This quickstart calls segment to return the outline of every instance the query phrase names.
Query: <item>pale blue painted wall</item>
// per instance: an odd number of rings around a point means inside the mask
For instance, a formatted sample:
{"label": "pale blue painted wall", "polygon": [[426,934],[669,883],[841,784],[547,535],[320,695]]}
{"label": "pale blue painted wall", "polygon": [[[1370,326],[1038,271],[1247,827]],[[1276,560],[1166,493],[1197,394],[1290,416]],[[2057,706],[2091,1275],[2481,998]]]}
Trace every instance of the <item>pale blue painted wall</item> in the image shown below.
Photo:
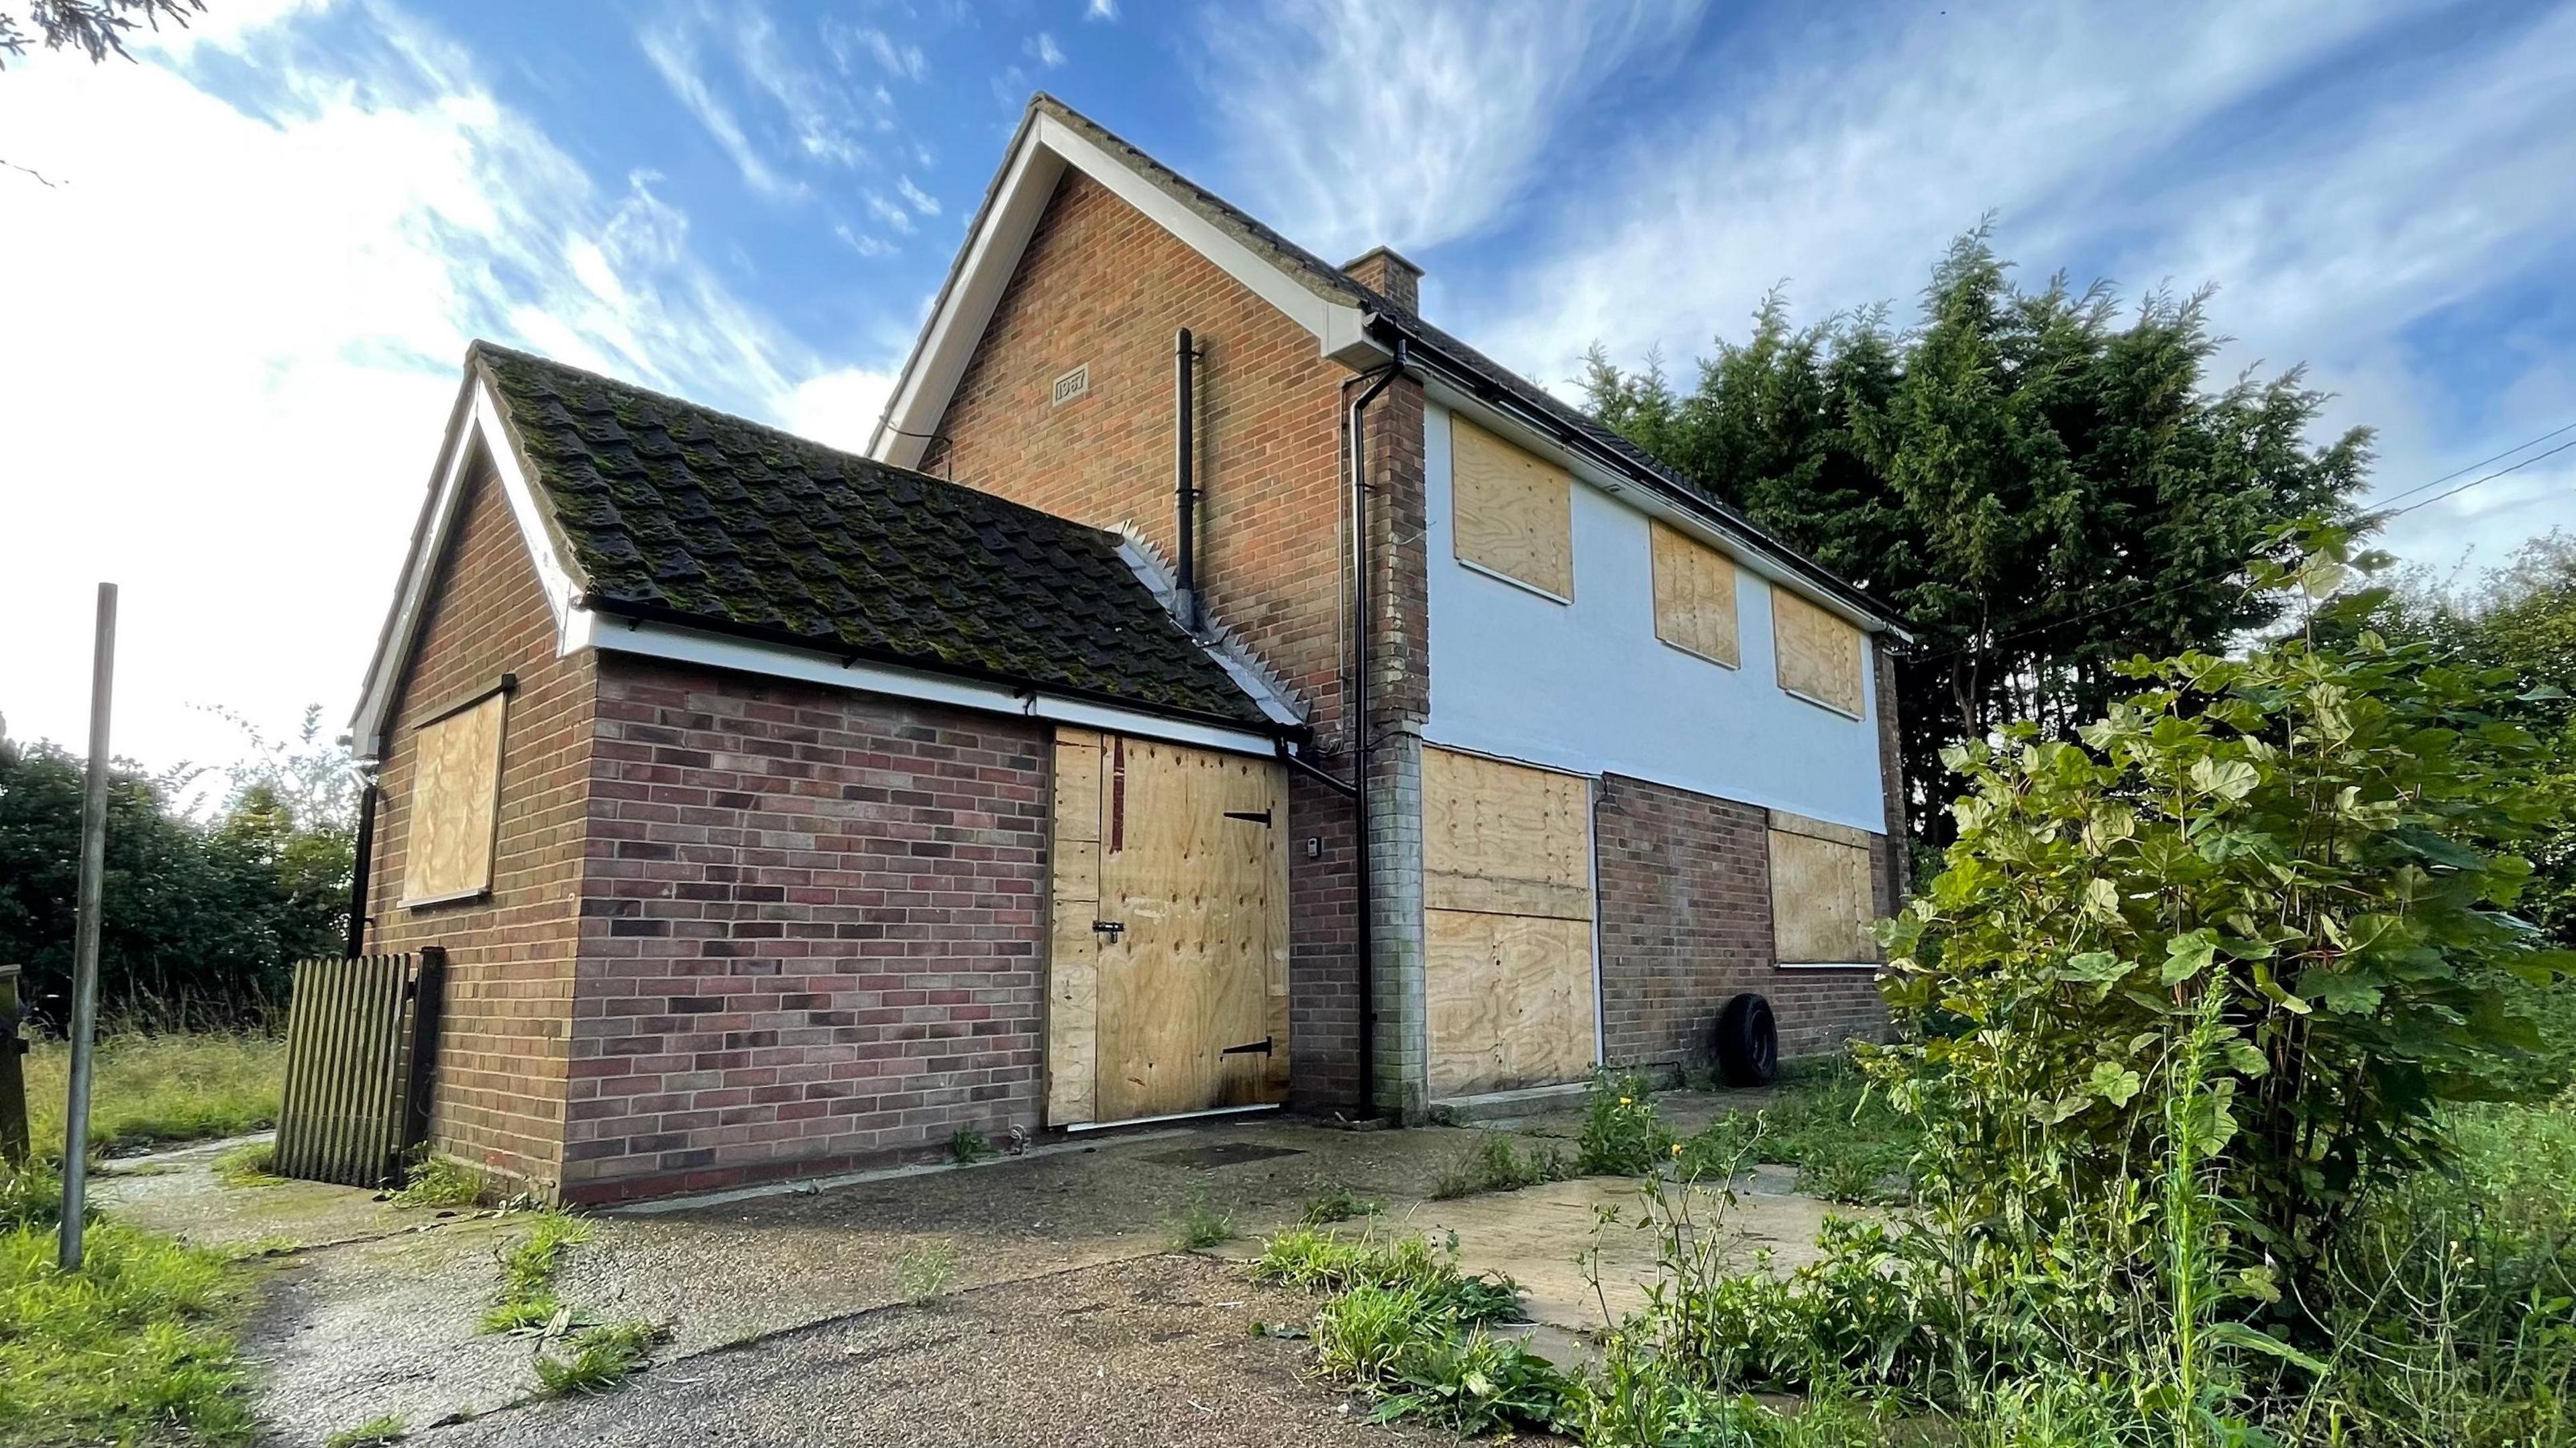
{"label": "pale blue painted wall", "polygon": [[1459,564],[1451,532],[1451,435],[1447,410],[1433,405],[1426,414],[1427,529],[1431,742],[1587,774],[1615,773],[1877,832],[1887,829],[1878,750],[1874,670],[1864,667],[1865,717],[1857,720],[1788,695],[1777,686],[1768,580],[1738,567],[1738,614],[1742,668],[1732,670],[1664,644],[1653,633],[1649,518],[1580,480],[1572,487],[1573,601],[1562,604]]}

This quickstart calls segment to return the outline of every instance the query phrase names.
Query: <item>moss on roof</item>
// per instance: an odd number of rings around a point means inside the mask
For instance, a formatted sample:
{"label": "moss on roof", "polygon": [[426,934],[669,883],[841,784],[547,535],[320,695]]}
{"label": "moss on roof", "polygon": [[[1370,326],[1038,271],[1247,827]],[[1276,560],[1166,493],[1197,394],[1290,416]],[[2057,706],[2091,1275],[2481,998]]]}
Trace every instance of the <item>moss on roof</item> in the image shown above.
{"label": "moss on roof", "polygon": [[605,612],[671,619],[851,656],[1025,683],[1266,728],[1262,710],[1178,625],[1120,555],[1117,537],[976,490],[839,451],[750,421],[487,342],[474,343],[467,365],[493,388],[555,537],[591,606]]}

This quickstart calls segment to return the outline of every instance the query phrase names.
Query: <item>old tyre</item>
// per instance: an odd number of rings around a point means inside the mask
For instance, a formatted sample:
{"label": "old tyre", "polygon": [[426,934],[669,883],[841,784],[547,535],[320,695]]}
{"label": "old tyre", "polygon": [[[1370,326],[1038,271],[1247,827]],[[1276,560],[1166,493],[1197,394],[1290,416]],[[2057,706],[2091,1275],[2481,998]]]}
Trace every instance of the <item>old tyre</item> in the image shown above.
{"label": "old tyre", "polygon": [[1731,1087],[1756,1087],[1769,1085],[1777,1077],[1779,1057],[1774,1015],[1765,996],[1745,992],[1730,999],[1722,1009],[1714,1030],[1714,1050],[1721,1079]]}

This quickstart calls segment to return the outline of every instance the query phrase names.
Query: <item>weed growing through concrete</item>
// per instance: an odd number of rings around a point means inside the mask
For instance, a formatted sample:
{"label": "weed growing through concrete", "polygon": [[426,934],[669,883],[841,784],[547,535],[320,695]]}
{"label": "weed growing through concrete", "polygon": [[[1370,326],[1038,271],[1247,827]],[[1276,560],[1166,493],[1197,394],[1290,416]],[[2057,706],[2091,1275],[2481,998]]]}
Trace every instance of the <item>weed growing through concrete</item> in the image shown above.
{"label": "weed growing through concrete", "polygon": [[354,1426],[334,1432],[324,1440],[324,1448],[386,1448],[404,1440],[408,1435],[405,1419],[396,1415],[381,1415]]}
{"label": "weed growing through concrete", "polygon": [[274,1173],[275,1147],[272,1142],[244,1144],[219,1154],[211,1164],[213,1174],[228,1187],[261,1187],[281,1184],[284,1179]]}
{"label": "weed growing through concrete", "polygon": [[480,1324],[483,1332],[562,1331],[566,1312],[553,1287],[563,1249],[589,1239],[591,1224],[552,1209],[537,1216],[528,1235],[499,1255],[504,1284]]}
{"label": "weed growing through concrete", "polygon": [[667,1339],[668,1329],[660,1325],[637,1320],[581,1329],[566,1339],[567,1356],[540,1356],[534,1364],[542,1394],[551,1397],[602,1394],[615,1388],[648,1362],[651,1348]]}
{"label": "weed growing through concrete", "polygon": [[1170,1221],[1172,1232],[1171,1245],[1175,1251],[1195,1251],[1217,1246],[1236,1235],[1232,1218],[1209,1202],[1205,1190],[1201,1188],[1193,1193],[1190,1199]]}
{"label": "weed growing through concrete", "polygon": [[975,1127],[960,1127],[953,1133],[949,1148],[951,1160],[962,1165],[970,1165],[993,1157],[998,1154],[986,1134]]}
{"label": "weed growing through concrete", "polygon": [[896,1265],[897,1286],[905,1302],[921,1306],[946,1295],[954,1279],[956,1264],[956,1250],[953,1242],[944,1239],[910,1248],[899,1256]]}
{"label": "weed growing through concrete", "polygon": [[433,1156],[416,1163],[408,1171],[405,1185],[392,1195],[395,1205],[407,1207],[459,1208],[477,1205],[485,1193],[486,1183],[480,1172],[447,1158]]}
{"label": "weed growing through concrete", "polygon": [[1659,1121],[1647,1078],[1640,1074],[1596,1070],[1589,1091],[1578,1160],[1579,1171],[1587,1175],[1643,1175],[1661,1168],[1673,1154],[1671,1134]]}
{"label": "weed growing through concrete", "polygon": [[1446,1200],[1489,1192],[1514,1190],[1531,1185],[1566,1179],[1573,1173],[1561,1149],[1553,1145],[1533,1145],[1525,1149],[1516,1147],[1511,1136],[1489,1132],[1485,1138],[1441,1173],[1433,1185],[1432,1198]]}
{"label": "weed growing through concrete", "polygon": [[1378,1215],[1383,1209],[1383,1202],[1359,1196],[1345,1184],[1335,1183],[1305,1202],[1300,1221],[1309,1226],[1329,1224]]}

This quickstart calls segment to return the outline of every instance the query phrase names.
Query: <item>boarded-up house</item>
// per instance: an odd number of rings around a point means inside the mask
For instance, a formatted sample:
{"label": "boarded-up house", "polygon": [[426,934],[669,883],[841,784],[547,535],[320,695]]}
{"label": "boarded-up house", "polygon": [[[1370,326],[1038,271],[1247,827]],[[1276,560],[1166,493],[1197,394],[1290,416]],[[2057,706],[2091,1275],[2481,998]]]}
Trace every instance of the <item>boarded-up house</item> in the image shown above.
{"label": "boarded-up house", "polygon": [[355,726],[378,771],[376,842],[362,877],[367,949],[449,951],[431,1131],[437,1148],[569,1200],[602,1200],[845,1169],[943,1145],[957,1128],[1038,1133],[1273,1107],[1414,1118],[1443,1103],[1582,1080],[1595,1065],[1705,1066],[1712,1018],[1737,993],[1766,995],[1793,1055],[1882,1028],[1866,922],[1895,900],[1900,817],[1885,610],[1543,392],[1418,317],[1413,267],[1387,250],[1333,269],[1044,96],[1032,103],[864,459],[542,359],[478,343]]}

